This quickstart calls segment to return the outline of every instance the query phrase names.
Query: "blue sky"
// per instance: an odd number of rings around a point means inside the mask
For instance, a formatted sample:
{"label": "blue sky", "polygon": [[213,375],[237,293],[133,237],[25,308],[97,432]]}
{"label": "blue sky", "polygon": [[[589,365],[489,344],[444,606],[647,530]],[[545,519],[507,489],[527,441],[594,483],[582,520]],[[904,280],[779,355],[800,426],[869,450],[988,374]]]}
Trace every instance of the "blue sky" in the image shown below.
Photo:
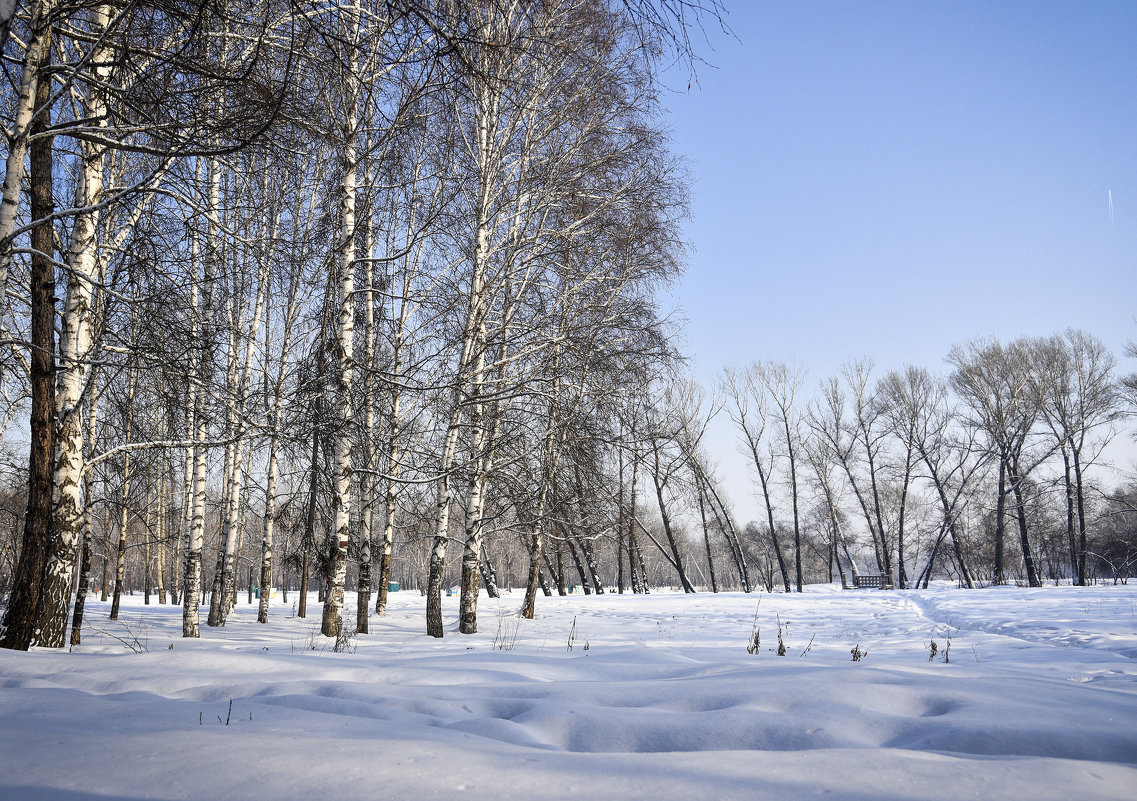
{"label": "blue sky", "polygon": [[694,182],[689,267],[674,296],[687,318],[686,345],[701,379],[757,358],[779,359],[809,369],[809,389],[853,358],[871,356],[881,370],[913,362],[941,371],[950,346],[981,336],[1043,335],[1072,326],[1091,331],[1112,347],[1127,372],[1136,368],[1121,350],[1137,329],[1137,2],[767,3],[732,2],[728,19],[737,41],[709,28],[710,46],[691,92],[676,72],[667,98],[676,151],[686,155]]}

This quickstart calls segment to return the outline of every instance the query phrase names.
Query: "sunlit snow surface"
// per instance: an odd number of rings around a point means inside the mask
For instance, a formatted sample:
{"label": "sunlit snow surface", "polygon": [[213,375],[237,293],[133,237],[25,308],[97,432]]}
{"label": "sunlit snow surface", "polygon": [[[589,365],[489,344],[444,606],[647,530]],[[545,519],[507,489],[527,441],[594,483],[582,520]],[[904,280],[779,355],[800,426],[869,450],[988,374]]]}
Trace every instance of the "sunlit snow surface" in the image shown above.
{"label": "sunlit snow surface", "polygon": [[[90,603],[83,645],[71,652],[0,653],[0,798],[4,801],[126,799],[550,799],[796,799],[823,796],[845,799],[1137,799],[1137,589],[1136,585],[882,592],[813,587],[802,595],[675,594],[538,597],[538,618],[519,621],[520,592],[480,601],[479,634],[464,637],[456,632],[457,597],[444,599],[447,637],[437,641],[424,635],[424,600],[416,593],[393,593],[388,618],[371,617],[372,634],[356,638],[353,652],[337,652],[318,633],[320,608],[312,598],[307,620],[295,618],[292,604],[274,603],[269,625],[259,625],[243,594],[225,629],[203,627],[200,641],[180,638],[180,610],[127,597],[120,622],[107,621],[107,604]],[[761,650],[747,653],[756,611]],[[776,656],[779,618],[788,655]],[[138,636],[142,654],[123,646]],[[868,656],[852,662],[855,645]],[[933,638],[939,655],[928,661]]]}

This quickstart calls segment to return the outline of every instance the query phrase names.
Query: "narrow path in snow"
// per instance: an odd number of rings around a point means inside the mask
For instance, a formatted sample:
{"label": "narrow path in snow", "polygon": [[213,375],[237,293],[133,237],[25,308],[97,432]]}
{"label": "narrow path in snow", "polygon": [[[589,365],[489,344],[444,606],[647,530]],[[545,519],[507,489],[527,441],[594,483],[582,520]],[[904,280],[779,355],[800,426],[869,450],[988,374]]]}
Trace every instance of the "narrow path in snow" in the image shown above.
{"label": "narrow path in snow", "polygon": [[[1106,601],[1094,595],[1094,588],[1044,588],[1033,590],[1005,589],[994,590],[1018,597],[1023,602],[1016,606],[1014,615],[1007,615],[1007,604],[988,595],[969,598],[955,595],[912,593],[905,596],[930,621],[940,628],[966,633],[972,631],[1003,637],[1034,645],[1083,648],[1107,652],[1137,661],[1137,635],[1122,631],[1110,622],[1117,620],[1117,615],[1125,616],[1125,601],[1112,597]],[[1137,616],[1137,600],[1129,599],[1129,616]],[[1107,602],[1111,608],[1103,608]]]}

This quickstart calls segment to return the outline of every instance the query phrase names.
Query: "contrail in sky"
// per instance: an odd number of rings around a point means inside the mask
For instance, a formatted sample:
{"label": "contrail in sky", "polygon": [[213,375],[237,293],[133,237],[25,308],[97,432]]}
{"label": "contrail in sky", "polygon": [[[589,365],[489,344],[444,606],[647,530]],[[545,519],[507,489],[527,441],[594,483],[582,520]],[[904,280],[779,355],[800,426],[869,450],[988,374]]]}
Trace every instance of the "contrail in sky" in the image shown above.
{"label": "contrail in sky", "polygon": [[1112,189],[1107,190],[1108,202],[1108,218],[1110,226],[1112,227],[1114,223],[1114,209],[1112,195]]}

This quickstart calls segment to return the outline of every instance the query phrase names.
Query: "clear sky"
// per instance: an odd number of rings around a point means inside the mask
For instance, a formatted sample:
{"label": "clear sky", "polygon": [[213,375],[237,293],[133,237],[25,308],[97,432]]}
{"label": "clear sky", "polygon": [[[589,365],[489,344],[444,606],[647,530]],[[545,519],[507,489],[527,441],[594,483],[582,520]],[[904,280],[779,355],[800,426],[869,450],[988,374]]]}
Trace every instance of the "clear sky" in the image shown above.
{"label": "clear sky", "polygon": [[[883,371],[911,362],[941,371],[950,346],[991,334],[1004,340],[1083,327],[1111,346],[1126,372],[1137,368],[1121,351],[1137,330],[1137,2],[745,2],[728,0],[733,39],[711,28],[695,87],[673,74],[668,97],[676,151],[685,154],[694,180],[689,271],[674,293],[687,319],[686,344],[698,376],[709,381],[725,367],[771,357],[809,369],[808,389],[852,359],[869,355]],[[728,474],[741,468],[728,438],[720,433],[713,449]],[[743,521],[753,515],[744,476],[728,481]]]}

